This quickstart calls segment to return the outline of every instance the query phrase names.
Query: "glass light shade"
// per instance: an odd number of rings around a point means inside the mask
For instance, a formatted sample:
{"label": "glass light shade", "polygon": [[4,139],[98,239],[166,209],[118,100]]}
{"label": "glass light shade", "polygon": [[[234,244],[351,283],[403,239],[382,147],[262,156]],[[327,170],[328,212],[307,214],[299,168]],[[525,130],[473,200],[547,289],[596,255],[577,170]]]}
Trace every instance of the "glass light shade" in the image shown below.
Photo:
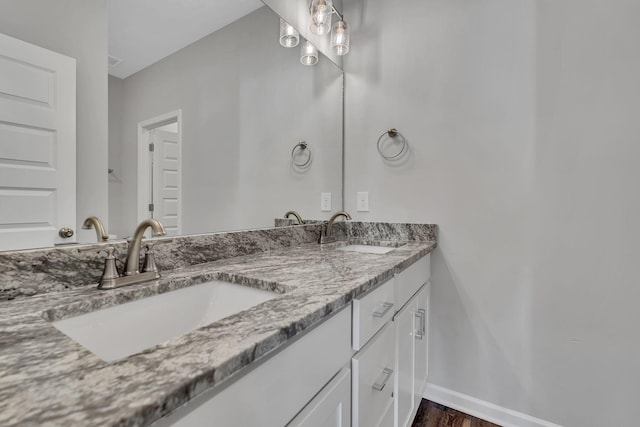
{"label": "glass light shade", "polygon": [[302,45],[301,52],[301,56],[300,60],[303,65],[315,65],[318,61],[318,51],[316,47],[308,41],[305,41]]}
{"label": "glass light shade", "polygon": [[280,34],[279,41],[282,46],[288,48],[296,47],[299,43],[299,35],[298,31],[285,21],[281,17],[280,22]]}
{"label": "glass light shade", "polygon": [[345,55],[349,52],[349,48],[350,38],[349,29],[346,23],[342,20],[337,22],[333,25],[331,39],[331,46],[337,55]]}
{"label": "glass light shade", "polygon": [[309,28],[312,33],[319,35],[323,35],[328,34],[331,28],[331,23],[333,8],[332,0],[312,0],[310,11],[311,15],[311,23]]}

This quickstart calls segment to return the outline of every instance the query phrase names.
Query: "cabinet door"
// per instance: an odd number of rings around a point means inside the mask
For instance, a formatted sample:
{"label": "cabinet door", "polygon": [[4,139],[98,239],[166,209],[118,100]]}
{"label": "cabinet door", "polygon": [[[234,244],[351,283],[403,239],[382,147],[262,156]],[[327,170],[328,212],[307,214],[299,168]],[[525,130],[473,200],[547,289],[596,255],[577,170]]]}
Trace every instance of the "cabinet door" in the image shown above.
{"label": "cabinet door", "polygon": [[416,296],[416,301],[415,328],[416,332],[414,337],[415,341],[415,370],[414,389],[415,403],[420,401],[425,387],[428,373],[428,348],[429,312],[430,282],[428,282],[419,292]]}
{"label": "cabinet door", "polygon": [[351,413],[351,370],[347,368],[338,373],[334,379],[289,423],[286,427],[347,427],[350,425]]}
{"label": "cabinet door", "polygon": [[410,425],[414,407],[414,353],[415,343],[414,336],[415,314],[417,307],[415,298],[412,298],[407,304],[394,318],[396,337],[396,366],[395,401],[396,427],[404,427]]}

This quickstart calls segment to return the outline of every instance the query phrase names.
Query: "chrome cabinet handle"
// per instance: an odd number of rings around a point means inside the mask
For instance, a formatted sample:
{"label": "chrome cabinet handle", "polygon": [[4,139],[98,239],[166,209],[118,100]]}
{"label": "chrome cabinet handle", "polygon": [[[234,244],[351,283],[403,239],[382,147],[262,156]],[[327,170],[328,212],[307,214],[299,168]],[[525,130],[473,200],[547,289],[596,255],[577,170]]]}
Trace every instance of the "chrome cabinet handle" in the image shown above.
{"label": "chrome cabinet handle", "polygon": [[379,382],[375,382],[372,386],[373,389],[378,391],[382,391],[383,390],[394,371],[393,370],[388,368],[384,368],[382,372],[382,380]]}
{"label": "chrome cabinet handle", "polygon": [[386,302],[382,304],[383,309],[380,311],[375,311],[371,314],[375,317],[382,317],[392,308],[394,304],[389,302]]}
{"label": "chrome cabinet handle", "polygon": [[426,313],[425,309],[418,309],[415,315],[419,320],[420,318],[420,328],[415,334],[416,338],[422,340],[424,337],[426,333]]}

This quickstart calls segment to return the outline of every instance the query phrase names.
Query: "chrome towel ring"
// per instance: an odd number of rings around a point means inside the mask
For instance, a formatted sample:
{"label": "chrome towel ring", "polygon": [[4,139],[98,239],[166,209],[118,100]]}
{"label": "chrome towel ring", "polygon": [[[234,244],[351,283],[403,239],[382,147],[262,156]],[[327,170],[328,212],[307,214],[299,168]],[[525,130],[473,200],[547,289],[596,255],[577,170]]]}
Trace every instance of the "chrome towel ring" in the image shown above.
{"label": "chrome towel ring", "polygon": [[[292,161],[293,165],[300,168],[304,168],[310,164],[312,158],[312,154],[310,149],[305,141],[301,141],[293,147],[291,154]],[[296,162],[296,152],[300,153],[304,153],[306,150],[306,154],[307,152],[306,160],[301,162]]]}
{"label": "chrome towel ring", "polygon": [[[401,156],[405,151],[407,146],[407,142],[403,135],[395,128],[391,128],[381,134],[377,141],[377,149],[379,153],[384,159],[391,160],[395,159]],[[399,151],[395,154],[391,155],[386,155],[383,151],[381,146],[386,134],[390,139],[399,140],[402,142],[402,146]]]}

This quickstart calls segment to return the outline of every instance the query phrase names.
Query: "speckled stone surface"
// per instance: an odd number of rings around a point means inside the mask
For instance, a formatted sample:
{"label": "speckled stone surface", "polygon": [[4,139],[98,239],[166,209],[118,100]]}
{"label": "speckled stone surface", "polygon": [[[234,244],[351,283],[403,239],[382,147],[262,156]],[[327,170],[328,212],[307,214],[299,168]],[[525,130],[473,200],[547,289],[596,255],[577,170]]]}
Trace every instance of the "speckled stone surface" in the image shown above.
{"label": "speckled stone surface", "polygon": [[[274,223],[274,227],[280,227],[300,225],[295,218],[275,218]],[[327,222],[326,220],[309,220],[303,219],[305,225],[312,225],[323,224]]]}
{"label": "speckled stone surface", "polygon": [[349,239],[382,240],[413,241],[437,241],[438,229],[437,225],[427,224],[397,223],[375,222],[368,222],[348,221],[346,222],[337,222],[334,224],[343,229],[345,233],[345,237]]}
{"label": "speckled stone surface", "polygon": [[[126,258],[127,244],[123,241],[118,242],[92,245],[78,245],[41,249],[0,252],[0,301],[71,289],[96,284],[100,277],[104,262],[104,253],[97,252],[108,246],[115,246],[118,256],[120,269],[124,264]],[[149,240],[155,254],[157,263],[161,271],[228,258],[258,253],[280,248],[284,248],[317,241],[320,231],[320,225],[303,226],[185,236],[169,238],[159,238]]]}
{"label": "speckled stone surface", "polygon": [[[147,425],[209,388],[229,379],[248,365],[285,345],[287,340],[320,323],[324,318],[346,306],[353,298],[374,288],[434,249],[436,241],[416,240],[410,241],[383,255],[336,251],[335,247],[347,244],[342,242],[322,246],[312,243],[255,251],[251,255],[227,257],[203,264],[182,266],[165,272],[159,281],[107,291],[99,291],[92,287],[82,286],[60,292],[50,292],[0,303],[0,426],[102,426],[109,425],[128,426]],[[53,327],[50,322],[217,278],[278,292],[281,296],[117,362],[109,363],[103,361]],[[230,253],[237,253],[239,248],[228,248]]]}
{"label": "speckled stone surface", "polygon": [[[438,230],[437,225],[427,224],[398,223],[347,221],[339,220],[334,223],[333,232],[338,239],[388,240],[413,241],[436,241]],[[295,219],[275,218],[275,227],[291,226],[296,225],[297,221]],[[326,220],[305,220],[305,224],[327,224]]]}

